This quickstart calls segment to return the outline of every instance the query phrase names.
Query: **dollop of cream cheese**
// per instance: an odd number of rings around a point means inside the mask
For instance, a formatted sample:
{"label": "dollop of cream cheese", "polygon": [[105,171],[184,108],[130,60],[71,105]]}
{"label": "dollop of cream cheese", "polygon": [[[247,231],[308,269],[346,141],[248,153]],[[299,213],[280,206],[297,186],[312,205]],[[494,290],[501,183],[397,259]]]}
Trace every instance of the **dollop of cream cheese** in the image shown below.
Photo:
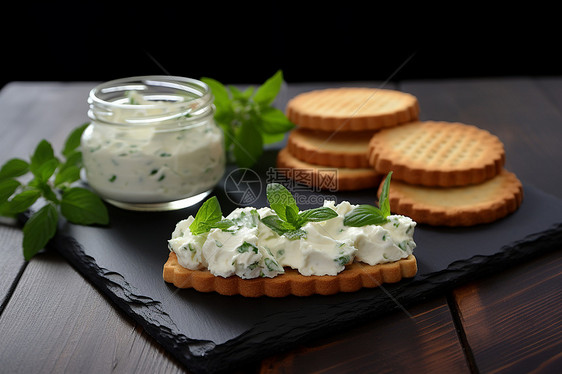
{"label": "dollop of cream cheese", "polygon": [[168,243],[170,250],[176,253],[180,265],[191,270],[207,269],[215,276],[227,277],[235,275],[245,279],[260,277],[273,277],[284,273],[284,268],[291,268],[306,276],[315,275],[335,275],[344,270],[346,265],[356,261],[372,265],[397,261],[411,255],[416,245],[413,239],[416,222],[408,217],[399,215],[390,215],[384,225],[368,225],[361,227],[348,227],[343,224],[345,215],[357,206],[345,201],[337,205],[332,201],[325,201],[323,205],[337,212],[337,217],[321,222],[307,222],[301,229],[306,233],[301,237],[294,240],[278,234],[260,221],[265,217],[276,213],[270,208],[257,209],[249,207],[236,209],[225,218],[232,220],[234,224],[226,229],[215,228],[206,233],[193,236],[188,226],[195,220],[193,216],[178,222]]}

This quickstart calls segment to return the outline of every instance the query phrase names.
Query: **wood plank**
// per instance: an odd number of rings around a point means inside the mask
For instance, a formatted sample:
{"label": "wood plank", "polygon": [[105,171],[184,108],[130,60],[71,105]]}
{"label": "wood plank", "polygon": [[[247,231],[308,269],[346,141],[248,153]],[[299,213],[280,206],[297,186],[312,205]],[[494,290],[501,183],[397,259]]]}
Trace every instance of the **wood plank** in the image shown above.
{"label": "wood plank", "polygon": [[450,372],[461,373],[469,371],[461,346],[459,342],[447,303],[443,297],[414,306],[408,310],[409,315],[399,311],[395,313],[313,342],[302,346],[290,352],[264,360],[262,364],[261,374],[322,372],[323,373],[392,372]]}
{"label": "wood plank", "polygon": [[5,220],[0,225],[0,312],[0,316],[9,299],[12,291],[25,267],[25,262],[22,253],[21,244],[23,235],[20,228]]}
{"label": "wood plank", "polygon": [[105,298],[88,283],[55,252],[51,251],[40,254],[30,261],[6,308],[0,317],[0,334],[3,338],[3,343],[0,347],[0,360],[3,372],[28,372],[41,373],[64,372],[145,372],[176,373],[183,372],[183,368],[151,338],[125,316],[110,305]]}
{"label": "wood plank", "polygon": [[[60,150],[66,137],[71,130],[87,120],[87,95],[91,84],[83,83],[64,84],[60,83],[32,83],[14,82],[5,86],[0,92],[0,156],[0,166],[9,159],[16,157],[28,159],[36,146],[41,139],[46,139],[52,143],[56,151]],[[2,259],[0,263],[0,313],[8,299],[10,291],[16,282],[25,265],[21,248],[22,236],[21,231],[13,221],[0,217],[0,255]]]}
{"label": "wood plank", "polygon": [[89,91],[95,84],[86,82],[72,83],[42,82],[12,82],[4,87],[0,93],[0,129],[3,134],[0,138],[0,160],[6,160],[12,157],[28,158],[40,140],[45,139],[51,142],[56,152],[60,151],[64,140],[71,130],[88,120],[87,114],[88,108],[87,100]]}
{"label": "wood plank", "polygon": [[562,372],[562,310],[562,292],[562,252],[558,251],[484,280],[461,287],[454,292],[454,298],[457,304],[467,340],[479,371],[489,373],[499,372],[506,373],[549,373]]}

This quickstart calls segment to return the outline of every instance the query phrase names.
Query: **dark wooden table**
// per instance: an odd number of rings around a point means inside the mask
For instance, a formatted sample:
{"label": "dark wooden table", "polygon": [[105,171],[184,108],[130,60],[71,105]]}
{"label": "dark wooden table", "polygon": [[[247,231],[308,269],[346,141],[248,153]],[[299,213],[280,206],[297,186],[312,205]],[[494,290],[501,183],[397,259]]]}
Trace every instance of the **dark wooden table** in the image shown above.
{"label": "dark wooden table", "polygon": [[[561,246],[556,250],[472,283],[459,285],[451,292],[435,298],[419,300],[411,307],[305,344],[291,347],[275,356],[253,363],[237,371],[250,373],[435,372],[462,372],[562,373],[562,255]],[[185,372],[184,368],[126,315],[116,308],[54,250],[46,251],[25,263],[21,250],[22,232],[12,221],[2,219],[0,226],[0,373],[70,372],[115,372],[166,373]],[[422,119],[457,121],[474,124],[495,133],[505,143],[507,158],[506,167],[517,174],[523,181],[562,199],[562,77],[514,77],[466,80],[407,81],[384,85],[415,94],[420,102]],[[0,163],[12,157],[27,158],[37,143],[45,137],[58,150],[71,129],[87,120],[86,94],[96,83],[14,82],[4,87],[0,95]],[[282,108],[288,99],[301,91],[338,84],[290,84],[284,87],[277,104]],[[381,82],[355,82],[354,85],[380,87]]]}

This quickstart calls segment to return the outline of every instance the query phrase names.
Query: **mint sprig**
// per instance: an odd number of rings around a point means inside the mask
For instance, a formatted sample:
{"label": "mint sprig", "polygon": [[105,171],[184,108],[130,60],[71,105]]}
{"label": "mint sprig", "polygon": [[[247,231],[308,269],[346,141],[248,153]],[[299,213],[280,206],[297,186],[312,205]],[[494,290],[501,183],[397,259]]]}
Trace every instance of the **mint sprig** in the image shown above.
{"label": "mint sprig", "polygon": [[263,146],[283,140],[285,133],[294,128],[294,124],[290,122],[282,111],[272,106],[274,101],[280,90],[283,80],[283,74],[280,70],[258,87],[251,86],[242,91],[233,86],[226,86],[214,79],[206,77],[200,79],[209,86],[214,96],[214,101],[216,109],[215,119],[222,129],[225,135],[225,146],[229,160],[234,162],[240,167],[248,168],[254,165],[263,153]]}
{"label": "mint sprig", "polygon": [[[33,212],[23,227],[23,252],[25,260],[29,260],[47,245],[48,241],[55,235],[60,215],[72,223],[84,225],[100,224],[105,226],[109,221],[107,208],[99,197],[88,189],[72,185],[80,179],[80,171],[82,167],[82,155],[79,148],[81,135],[90,123],[85,123],[72,131],[65,141],[61,159],[57,158],[51,144],[46,140],[41,140],[32,154],[29,161],[17,158],[13,158],[4,163],[0,169],[0,215],[12,217],[24,212],[37,203],[42,203],[41,208]],[[26,182],[17,178],[21,177],[25,177]]]}
{"label": "mint sprig", "polygon": [[301,238],[306,236],[306,232],[300,228],[308,222],[318,222],[337,217],[338,214],[332,209],[328,207],[322,207],[300,211],[292,194],[282,185],[278,183],[272,183],[267,185],[266,192],[267,198],[271,208],[277,214],[262,218],[261,221],[267,226],[279,235],[283,235],[292,240]]}
{"label": "mint sprig", "polygon": [[193,235],[199,235],[208,232],[213,228],[218,228],[222,230],[226,229],[232,226],[234,222],[227,219],[222,219],[222,213],[220,205],[215,195],[204,202],[197,212],[193,222],[190,224],[189,229]]}
{"label": "mint sprig", "polygon": [[368,225],[381,225],[387,222],[387,217],[391,214],[390,210],[389,195],[389,189],[392,172],[390,172],[386,177],[381,190],[381,194],[379,200],[379,208],[368,204],[358,206],[344,216],[343,224],[346,226],[355,227],[360,227]]}

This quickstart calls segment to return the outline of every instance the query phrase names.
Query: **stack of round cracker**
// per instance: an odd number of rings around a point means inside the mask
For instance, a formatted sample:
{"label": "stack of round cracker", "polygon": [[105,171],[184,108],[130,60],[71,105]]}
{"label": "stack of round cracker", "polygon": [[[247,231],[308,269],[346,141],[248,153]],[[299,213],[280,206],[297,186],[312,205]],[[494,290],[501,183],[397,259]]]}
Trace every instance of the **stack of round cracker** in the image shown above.
{"label": "stack of round cracker", "polygon": [[494,135],[473,125],[438,121],[419,121],[419,106],[417,98],[410,94],[392,90],[365,88],[335,88],[302,93],[288,102],[286,115],[298,127],[289,134],[287,146],[278,153],[277,167],[296,181],[321,189],[340,190],[355,190],[379,186],[384,175],[393,172],[390,188],[391,212],[408,216],[420,223],[449,226],[468,226],[495,221],[515,211],[521,204],[523,195],[521,183],[514,174],[504,169],[505,151],[502,142]]}
{"label": "stack of round cracker", "polygon": [[406,93],[391,90],[366,88],[335,88],[307,92],[294,97],[287,105],[287,117],[298,127],[289,134],[287,146],[278,153],[277,167],[291,178],[301,183],[321,189],[333,191],[366,189],[378,186],[381,180],[381,174],[371,167],[368,162],[369,139],[379,130],[418,119],[419,107],[416,97]]}
{"label": "stack of round cracker", "polygon": [[521,204],[523,195],[522,184],[514,174],[504,169],[505,159],[505,152],[503,144],[499,138],[487,131],[472,125],[458,123],[431,121],[416,121],[379,132],[372,137],[369,144],[369,164],[379,173],[393,172],[389,193],[391,210],[397,214],[407,215],[418,222],[432,225],[455,226],[468,226],[495,221],[515,211]]}

